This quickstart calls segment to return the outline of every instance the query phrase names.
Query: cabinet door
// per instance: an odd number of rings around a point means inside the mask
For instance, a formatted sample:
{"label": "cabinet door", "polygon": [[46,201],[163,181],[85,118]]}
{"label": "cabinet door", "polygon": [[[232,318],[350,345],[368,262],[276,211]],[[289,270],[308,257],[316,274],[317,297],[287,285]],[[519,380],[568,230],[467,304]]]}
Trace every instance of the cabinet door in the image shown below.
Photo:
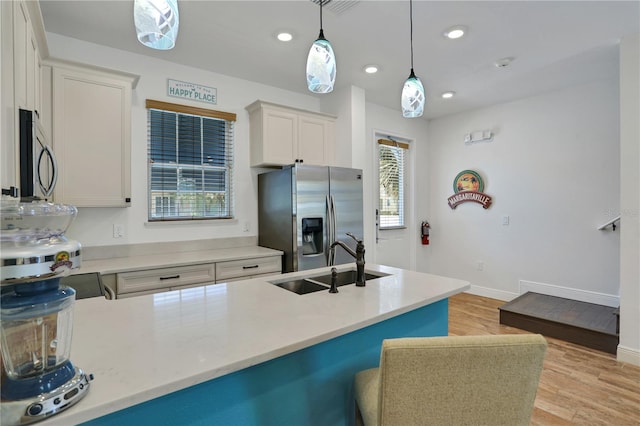
{"label": "cabinet door", "polygon": [[298,118],[296,114],[275,109],[269,109],[265,108],[263,118],[264,122],[263,139],[263,163],[278,165],[292,164],[297,159],[298,122]]}
{"label": "cabinet door", "polygon": [[39,111],[39,90],[40,86],[39,79],[39,75],[40,59],[36,41],[31,27],[28,27],[27,40],[27,48],[26,77],[27,85],[26,96],[27,103],[26,105],[27,109]]}
{"label": "cabinet door", "polygon": [[22,1],[13,3],[13,42],[14,52],[13,56],[14,74],[14,98],[16,110],[19,108],[29,109],[28,101],[27,88],[29,82],[28,77],[28,68],[31,39],[30,22],[26,4]]}
{"label": "cabinet door", "polygon": [[52,70],[51,66],[41,65],[40,70],[40,97],[39,118],[39,123],[41,131],[44,132],[45,140],[51,143],[52,139]]}
{"label": "cabinet door", "polygon": [[16,65],[14,57],[18,55],[14,41],[17,31],[14,31],[14,17],[15,9],[19,6],[14,2],[0,1],[0,54],[2,67],[0,74],[0,108],[3,112],[0,116],[0,183],[2,188],[19,187],[18,169],[19,159],[17,155],[18,149],[18,117],[16,85],[14,79],[14,69]]}
{"label": "cabinet door", "polygon": [[108,76],[93,74],[89,71],[53,67],[53,109],[54,113],[53,128],[53,143],[59,166],[59,177],[54,196],[55,202],[72,204],[81,207],[127,207],[130,202],[130,157],[131,83]]}
{"label": "cabinet door", "polygon": [[333,122],[320,117],[316,117],[308,115],[299,115],[298,158],[304,160],[304,164],[321,165],[330,165],[332,161],[332,150],[330,144],[333,139]]}

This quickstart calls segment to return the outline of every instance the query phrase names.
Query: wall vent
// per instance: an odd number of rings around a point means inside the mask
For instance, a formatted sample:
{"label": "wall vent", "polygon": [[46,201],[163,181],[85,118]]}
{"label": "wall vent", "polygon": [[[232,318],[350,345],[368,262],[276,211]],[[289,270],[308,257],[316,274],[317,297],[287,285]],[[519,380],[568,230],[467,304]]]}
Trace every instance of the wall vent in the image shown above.
{"label": "wall vent", "polygon": [[[360,3],[360,0],[323,0],[323,10],[328,10],[335,15],[340,15],[359,3]],[[321,0],[309,0],[313,3],[319,6]]]}

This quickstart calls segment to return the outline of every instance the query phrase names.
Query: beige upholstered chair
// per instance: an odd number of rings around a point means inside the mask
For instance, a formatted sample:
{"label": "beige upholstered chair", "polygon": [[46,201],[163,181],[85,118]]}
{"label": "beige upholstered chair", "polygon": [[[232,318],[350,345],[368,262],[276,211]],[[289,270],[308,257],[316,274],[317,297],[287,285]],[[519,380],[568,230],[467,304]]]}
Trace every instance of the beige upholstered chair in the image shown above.
{"label": "beige upholstered chair", "polygon": [[357,373],[355,379],[356,423],[363,421],[366,426],[457,425],[529,425],[547,344],[542,335],[532,334],[512,335],[458,336],[422,338],[410,338],[388,339],[383,341],[379,367]]}

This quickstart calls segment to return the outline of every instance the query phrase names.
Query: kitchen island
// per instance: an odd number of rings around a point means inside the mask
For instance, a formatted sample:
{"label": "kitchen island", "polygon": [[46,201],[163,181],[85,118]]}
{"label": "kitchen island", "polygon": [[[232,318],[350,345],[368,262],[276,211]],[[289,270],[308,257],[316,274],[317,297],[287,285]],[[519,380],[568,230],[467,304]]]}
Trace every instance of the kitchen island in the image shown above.
{"label": "kitchen island", "polygon": [[[95,377],[87,396],[74,407],[41,423],[48,425],[91,424],[316,425],[343,425],[352,423],[353,405],[351,384],[354,372],[377,365],[382,338],[396,337],[447,335],[447,297],[469,289],[469,282],[378,265],[367,264],[366,270],[390,274],[384,277],[368,281],[366,287],[340,286],[337,295],[324,291],[299,295],[268,282],[288,277],[299,277],[329,272],[329,268],[206,286],[118,300],[86,299],[76,301],[71,361]],[[350,269],[353,265],[342,265],[338,270]]]}

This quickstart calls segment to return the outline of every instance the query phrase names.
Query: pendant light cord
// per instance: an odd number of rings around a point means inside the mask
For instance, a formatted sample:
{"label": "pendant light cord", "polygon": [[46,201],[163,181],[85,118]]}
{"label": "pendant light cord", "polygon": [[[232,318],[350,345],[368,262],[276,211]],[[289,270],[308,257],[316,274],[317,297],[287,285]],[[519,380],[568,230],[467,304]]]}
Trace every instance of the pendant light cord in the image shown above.
{"label": "pendant light cord", "polygon": [[324,0],[319,0],[320,8],[320,30],[318,39],[324,39],[323,28],[322,12]]}
{"label": "pendant light cord", "polygon": [[412,18],[413,14],[412,9],[412,0],[410,0],[410,42],[411,62],[411,72],[413,75],[413,27]]}

